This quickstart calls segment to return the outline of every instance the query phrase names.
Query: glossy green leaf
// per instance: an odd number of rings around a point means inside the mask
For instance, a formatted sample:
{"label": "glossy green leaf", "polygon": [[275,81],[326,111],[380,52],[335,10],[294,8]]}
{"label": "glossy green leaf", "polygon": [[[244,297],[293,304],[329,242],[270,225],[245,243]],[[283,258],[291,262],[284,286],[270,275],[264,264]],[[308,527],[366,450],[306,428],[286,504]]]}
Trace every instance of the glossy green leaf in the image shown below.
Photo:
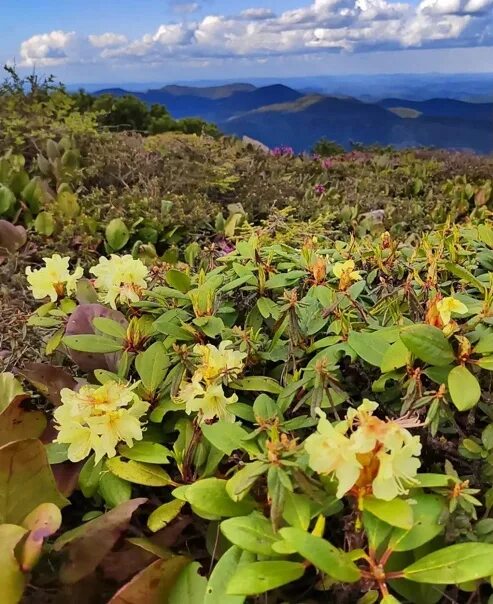
{"label": "glossy green leaf", "polygon": [[488,577],[493,574],[493,544],[485,543],[475,543],[471,542],[451,545],[427,555],[404,569],[403,573],[404,577],[415,582],[448,585],[462,583]]}
{"label": "glossy green leaf", "polygon": [[164,503],[151,513],[147,522],[148,528],[153,532],[157,532],[169,524],[173,519],[177,517],[185,503],[186,502],[176,499],[166,503]]}
{"label": "glossy green leaf", "polygon": [[460,365],[453,368],[448,375],[448,388],[452,401],[459,411],[465,411],[470,409],[476,405],[479,401],[481,396],[481,388],[476,378],[465,366]]}
{"label": "glossy green leaf", "polygon": [[115,457],[110,459],[106,462],[107,468],[115,475],[129,482],[142,485],[154,487],[161,487],[173,484],[173,482],[169,475],[158,465],[137,462],[132,460],[127,462],[123,461],[121,457]]}
{"label": "glossy green leaf", "polygon": [[204,600],[207,583],[207,579],[199,573],[201,567],[198,562],[192,562],[180,572],[167,600],[167,604],[203,604]]}
{"label": "glossy green leaf", "polygon": [[413,511],[412,507],[407,501],[398,498],[390,501],[381,500],[371,496],[364,498],[363,503],[364,509],[368,511],[376,517],[390,525],[408,530],[413,527]]}
{"label": "glossy green leaf", "polygon": [[108,353],[121,351],[123,347],[121,342],[109,337],[89,334],[84,334],[82,335],[73,335],[65,336],[62,341],[65,345],[74,350],[81,352]]}
{"label": "glossy green leaf", "polygon": [[304,565],[296,562],[280,561],[266,561],[262,562],[255,562],[243,565],[238,568],[229,583],[227,589],[227,594],[232,595],[254,595],[264,593],[292,582],[302,577],[305,571]]}
{"label": "glossy green leaf", "polygon": [[279,531],[283,539],[296,551],[304,558],[308,560],[318,568],[331,577],[339,581],[350,582],[354,582],[359,580],[361,575],[358,567],[354,564],[346,553],[338,549],[326,540],[320,537],[296,528],[289,527],[284,528]]}
{"label": "glossy green leaf", "polygon": [[276,557],[276,552],[272,549],[272,545],[280,539],[273,531],[270,521],[257,512],[250,515],[225,520],[220,524],[221,531],[226,538],[233,544],[249,552],[265,556]]}
{"label": "glossy green leaf", "polygon": [[449,364],[455,360],[455,356],[453,348],[441,330],[433,326],[424,324],[416,324],[402,329],[400,336],[407,348],[419,359],[431,365],[438,366],[444,366]]}

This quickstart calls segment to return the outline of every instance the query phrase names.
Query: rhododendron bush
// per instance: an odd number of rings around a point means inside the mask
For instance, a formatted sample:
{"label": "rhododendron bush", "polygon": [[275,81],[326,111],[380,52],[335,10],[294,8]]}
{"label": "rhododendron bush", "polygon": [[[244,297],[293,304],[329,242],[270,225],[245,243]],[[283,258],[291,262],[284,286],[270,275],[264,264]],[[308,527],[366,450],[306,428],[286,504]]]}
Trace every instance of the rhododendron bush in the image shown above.
{"label": "rhododendron bush", "polygon": [[3,603],[14,604],[42,579],[42,589],[63,589],[72,594],[95,581],[102,585],[94,602],[162,604],[357,602],[361,604],[384,603],[488,602],[493,572],[493,412],[491,408],[491,379],[493,368],[493,227],[486,210],[462,225],[446,225],[418,239],[397,240],[388,233],[344,240],[308,238],[297,247],[275,242],[265,230],[255,227],[212,256],[191,243],[174,263],[151,256],[111,254],[84,268],[57,254],[26,270],[26,280],[39,306],[29,319],[29,329],[36,330],[46,359],[0,375],[0,575]]}

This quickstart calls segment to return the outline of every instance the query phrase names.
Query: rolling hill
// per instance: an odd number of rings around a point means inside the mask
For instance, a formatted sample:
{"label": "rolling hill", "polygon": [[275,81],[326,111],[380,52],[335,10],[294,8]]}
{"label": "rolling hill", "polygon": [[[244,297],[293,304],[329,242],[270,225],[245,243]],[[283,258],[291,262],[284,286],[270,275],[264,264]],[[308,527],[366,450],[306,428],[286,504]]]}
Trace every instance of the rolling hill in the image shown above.
{"label": "rolling hill", "polygon": [[376,103],[365,102],[351,97],[306,93],[280,84],[258,87],[248,84],[239,83],[222,86],[198,87],[172,85],[143,92],[127,92],[119,87],[99,91],[94,94],[109,93],[118,96],[131,94],[150,104],[155,103],[165,105],[174,118],[197,117],[216,123],[224,133],[253,138],[269,146],[288,145],[301,152],[309,149],[324,136],[348,148],[355,142],[366,144],[393,145],[397,147],[426,146],[475,151],[481,153],[493,153],[493,103],[471,103],[445,98],[438,98],[422,101],[388,98]]}

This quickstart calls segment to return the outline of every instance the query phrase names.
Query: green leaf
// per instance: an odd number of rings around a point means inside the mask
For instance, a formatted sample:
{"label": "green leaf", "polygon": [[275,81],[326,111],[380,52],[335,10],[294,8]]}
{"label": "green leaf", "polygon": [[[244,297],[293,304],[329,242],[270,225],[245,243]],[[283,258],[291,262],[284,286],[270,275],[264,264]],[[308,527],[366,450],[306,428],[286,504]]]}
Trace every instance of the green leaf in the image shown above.
{"label": "green leaf", "polygon": [[125,462],[119,457],[115,457],[107,460],[107,468],[114,474],[119,477],[132,483],[148,486],[157,487],[167,486],[174,483],[169,475],[160,467],[156,465],[142,463],[134,461]]}
{"label": "green leaf", "polygon": [[481,337],[479,341],[474,348],[474,353],[481,354],[489,353],[493,352],[493,333],[487,333]]}
{"label": "green leaf", "polygon": [[91,498],[97,490],[101,474],[103,470],[104,460],[101,460],[95,465],[95,457],[93,453],[84,464],[79,475],[79,486],[85,498]]}
{"label": "green leaf", "polygon": [[387,540],[394,527],[381,520],[366,510],[363,513],[363,523],[369,546],[377,552]]}
{"label": "green leaf", "polygon": [[444,499],[437,495],[419,494],[412,497],[415,501],[412,507],[413,511],[413,526],[409,529],[394,529],[391,535],[389,542],[388,547],[395,551],[403,551],[414,550],[432,539],[445,530],[444,519],[446,508]]}
{"label": "green leaf", "polygon": [[34,227],[37,233],[44,236],[49,237],[54,233],[55,227],[55,221],[53,215],[49,212],[44,211],[38,214],[34,222]]}
{"label": "green leaf", "polygon": [[112,250],[117,251],[123,248],[128,242],[130,237],[130,233],[125,223],[119,218],[114,218],[107,226],[105,232],[106,241],[107,241]]}
{"label": "green leaf", "polygon": [[354,582],[359,580],[361,576],[360,571],[356,565],[352,562],[348,554],[338,549],[326,540],[322,538],[297,528],[288,527],[284,528],[279,531],[283,539],[296,551],[304,558],[308,560],[318,568],[334,579],[345,582]]}
{"label": "green leaf", "polygon": [[230,387],[236,390],[254,391],[261,392],[267,392],[275,394],[280,394],[283,390],[280,384],[272,378],[264,376],[249,376],[231,383]]}
{"label": "green leaf", "polygon": [[292,270],[287,273],[282,273],[274,275],[267,280],[265,287],[268,289],[283,288],[292,285],[300,279],[306,276],[306,272],[301,270]]}
{"label": "green leaf", "polygon": [[417,324],[402,329],[400,336],[407,348],[419,359],[431,365],[438,366],[444,366],[449,364],[455,360],[455,356],[453,348],[441,330],[431,325]]}
{"label": "green leaf", "polygon": [[385,353],[389,349],[389,345],[380,338],[378,336],[378,332],[370,333],[351,331],[348,338],[348,343],[358,356],[368,363],[375,366],[380,367],[383,361]]}
{"label": "green leaf", "polygon": [[144,441],[134,442],[134,444],[131,448],[126,445],[119,445],[118,450],[119,454],[124,457],[131,460],[153,464],[165,464],[169,462],[169,457],[172,456],[172,452],[166,447],[158,443]]}
{"label": "green leaf", "polygon": [[493,356],[486,356],[476,361],[476,364],[483,369],[490,371],[493,371]]}
{"label": "green leaf", "polygon": [[227,595],[226,591],[229,579],[234,575],[238,567],[242,564],[253,562],[255,558],[253,554],[246,552],[235,546],[232,546],[223,554],[217,563],[209,579],[203,604],[243,604],[245,600],[245,596],[241,596]]}
{"label": "green leaf", "polygon": [[100,478],[98,490],[109,508],[113,508],[127,501],[131,498],[132,490],[131,484],[127,481],[120,478],[110,472],[103,472]]}
{"label": "green leaf", "polygon": [[486,290],[484,286],[470,271],[459,265],[455,264],[451,262],[445,262],[445,268],[454,275],[460,279],[465,281],[477,289],[482,293]]}
{"label": "green leaf", "polygon": [[207,317],[199,317],[193,320],[193,324],[200,328],[202,332],[206,335],[211,338],[215,338],[221,333],[225,326],[221,318],[213,316]]}
{"label": "green leaf", "polygon": [[382,500],[372,496],[364,498],[363,503],[364,509],[368,511],[381,520],[393,526],[408,530],[413,527],[413,513],[412,506],[406,501],[398,498],[390,501]]}
{"label": "green leaf", "polygon": [[4,185],[0,184],[0,214],[4,214],[15,204],[16,198],[13,192],[9,188]]}
{"label": "green leaf", "polygon": [[445,474],[425,473],[421,474],[417,474],[415,478],[417,485],[423,488],[427,488],[446,487],[450,485],[451,477]]}
{"label": "green leaf", "polygon": [[167,600],[167,604],[203,604],[207,583],[207,579],[199,574],[200,566],[199,562],[192,562],[184,568],[179,575],[171,591]]}
{"label": "green leaf", "polygon": [[68,444],[52,442],[45,445],[45,449],[48,461],[50,465],[54,465],[68,461]]}
{"label": "green leaf", "polygon": [[405,578],[420,583],[430,583],[442,585],[458,584],[488,577],[493,574],[493,544],[477,542],[473,543],[460,543],[439,550],[425,556],[404,569],[403,573]]}
{"label": "green leaf", "polygon": [[169,286],[183,293],[187,293],[191,287],[191,280],[189,276],[185,273],[175,269],[171,269],[166,272],[165,279]]}
{"label": "green leaf", "polygon": [[232,595],[256,595],[274,589],[291,582],[295,581],[303,576],[305,569],[304,565],[296,562],[280,561],[265,561],[263,562],[255,562],[243,565],[239,567],[228,584],[227,590],[227,594]]}
{"label": "green leaf", "polygon": [[153,532],[157,532],[166,526],[178,515],[185,503],[186,502],[176,499],[171,501],[160,506],[150,514],[147,523],[148,528]]}
{"label": "green leaf", "polygon": [[226,490],[231,499],[235,501],[239,501],[244,498],[250,489],[260,476],[269,470],[269,464],[262,461],[254,461],[247,464],[227,481]]}
{"label": "green leaf", "polygon": [[2,594],[2,602],[5,604],[16,604],[21,601],[25,586],[29,577],[22,572],[15,554],[16,547],[27,532],[23,527],[12,524],[2,524],[0,527],[0,582]]}
{"label": "green leaf", "polygon": [[286,489],[284,502],[283,515],[284,520],[293,527],[301,529],[304,531],[308,530],[311,517],[311,507],[309,498],[305,495],[294,493]]}
{"label": "green leaf", "polygon": [[62,341],[65,345],[74,350],[81,352],[109,353],[121,351],[123,347],[121,343],[109,337],[90,334],[84,334],[82,335],[75,335],[65,336]]}
{"label": "green leaf", "polygon": [[146,390],[150,393],[156,392],[161,385],[166,376],[169,365],[169,358],[163,342],[157,341],[143,352],[138,354],[135,360],[135,366],[141,380]]}
{"label": "green leaf", "polygon": [[278,541],[279,537],[274,534],[270,521],[260,514],[255,512],[248,516],[232,518],[223,521],[220,526],[222,533],[232,544],[252,553],[272,557],[276,557],[276,552],[272,549],[272,545]]}
{"label": "green leaf", "polygon": [[217,478],[206,478],[198,481],[187,487],[184,495],[189,503],[194,506],[199,510],[216,517],[232,517],[246,515],[250,513],[255,507],[255,502],[248,497],[239,502],[234,502],[227,493],[226,488],[226,480],[222,480]]}
{"label": "green leaf", "polygon": [[409,352],[403,341],[399,339],[390,346],[385,352],[383,356],[380,368],[383,373],[387,373],[406,366],[409,358]]}
{"label": "green leaf", "polygon": [[118,322],[113,320],[106,317],[95,317],[92,322],[95,328],[104,334],[112,337],[118,339],[123,340],[126,338],[127,332],[126,327]]}
{"label": "green leaf", "polygon": [[470,409],[476,405],[479,401],[481,396],[481,388],[475,376],[464,366],[460,365],[453,368],[448,375],[448,388],[452,401],[459,411],[465,411]]}
{"label": "green leaf", "polygon": [[25,394],[24,390],[20,382],[15,377],[13,373],[5,372],[0,374],[0,413],[3,413],[18,396],[24,398]]}
{"label": "green leaf", "polygon": [[0,523],[20,524],[23,520],[34,508],[43,503],[52,503],[62,508],[69,503],[59,492],[53,475],[48,462],[43,444],[38,439],[28,439],[16,441],[0,447]]}
{"label": "green leaf", "polygon": [[223,421],[219,421],[213,424],[202,424],[201,429],[204,436],[212,445],[221,451],[226,455],[231,455],[232,451],[242,448],[243,446],[242,440],[248,436],[248,432],[237,423],[231,423]]}

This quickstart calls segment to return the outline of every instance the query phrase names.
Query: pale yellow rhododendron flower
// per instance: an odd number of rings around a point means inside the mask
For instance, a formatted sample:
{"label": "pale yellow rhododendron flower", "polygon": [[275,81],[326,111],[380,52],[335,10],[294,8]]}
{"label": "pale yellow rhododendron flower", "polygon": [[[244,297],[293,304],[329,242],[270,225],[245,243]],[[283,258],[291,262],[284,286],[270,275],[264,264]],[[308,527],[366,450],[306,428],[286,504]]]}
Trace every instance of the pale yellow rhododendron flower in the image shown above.
{"label": "pale yellow rhododendron flower", "polygon": [[110,380],[101,386],[86,385],[77,392],[66,388],[61,390],[62,405],[55,410],[54,415],[58,432],[56,442],[68,444],[68,458],[75,463],[85,458],[94,450],[96,463],[104,456],[112,457],[116,455],[117,443],[124,442],[131,447],[135,440],[141,440],[143,436],[141,418],[149,408],[149,404],[141,400],[133,391],[136,385],[130,386]]}
{"label": "pale yellow rhododendron flower", "polygon": [[337,262],[333,267],[333,274],[339,279],[345,276],[352,281],[362,280],[359,271],[355,270],[355,262],[351,259],[344,262]]}
{"label": "pale yellow rhododendron flower", "polygon": [[357,460],[357,451],[349,438],[344,433],[348,430],[347,422],[342,422],[334,427],[322,414],[317,427],[317,432],[309,436],[305,441],[304,446],[309,456],[309,466],[319,474],[328,475],[334,473],[338,480],[337,497],[340,498],[354,486],[359,476],[363,465]]}
{"label": "pale yellow rhododendron flower", "polygon": [[467,313],[468,309],[466,305],[455,298],[451,296],[450,297],[446,297],[439,301],[436,305],[439,314],[443,324],[445,326],[449,324],[451,320],[451,314],[456,313],[462,315]]}
{"label": "pale yellow rhododendron flower", "polygon": [[117,300],[123,304],[135,303],[139,301],[142,293],[147,287],[147,283],[146,278],[149,273],[148,269],[142,261],[134,258],[130,255],[119,256],[114,254],[109,258],[101,257],[98,264],[89,270],[96,278],[94,285],[99,292],[101,301],[108,304],[115,309]]}
{"label": "pale yellow rhododendron flower", "polygon": [[309,436],[305,442],[305,449],[309,455],[309,464],[312,469],[321,474],[334,474],[339,482],[337,498],[354,489],[363,494],[373,493],[375,497],[385,500],[391,500],[400,495],[407,493],[407,489],[413,482],[421,463],[417,456],[422,452],[419,437],[411,435],[404,425],[415,426],[416,422],[405,418],[398,420],[382,420],[372,414],[378,406],[375,402],[365,399],[358,409],[350,409],[347,414],[347,420],[334,426],[323,416],[319,423],[317,434]]}
{"label": "pale yellow rhododendron flower", "polygon": [[201,358],[201,362],[195,374],[198,379],[203,381],[209,385],[219,380],[227,383],[236,378],[243,370],[243,360],[247,357],[246,353],[228,348],[233,344],[228,339],[220,343],[219,348],[211,344],[203,345],[195,345],[194,350]]}
{"label": "pale yellow rhododendron flower", "polygon": [[194,381],[190,384],[186,384],[181,389],[177,398],[185,403],[185,409],[188,414],[195,412],[199,413],[201,422],[217,418],[225,421],[234,422],[235,416],[226,408],[232,403],[237,402],[238,398],[236,394],[232,394],[229,398],[225,395],[222,384],[217,384],[211,385],[206,388]]}
{"label": "pale yellow rhododendron flower", "polygon": [[246,353],[230,348],[233,342],[226,340],[220,343],[218,348],[211,344],[194,346],[194,351],[199,357],[201,362],[197,367],[190,382],[184,381],[176,397],[176,401],[185,403],[185,409],[188,414],[195,412],[199,414],[200,422],[216,418],[228,421],[234,421],[235,417],[227,408],[231,403],[237,402],[238,398],[236,394],[226,397],[223,387],[239,376],[243,370]]}
{"label": "pale yellow rhododendron flower", "polygon": [[61,257],[58,253],[49,258],[43,258],[45,265],[44,267],[33,271],[30,266],[26,268],[27,281],[29,283],[32,294],[35,299],[42,299],[49,297],[52,302],[65,295],[69,295],[75,291],[77,282],[83,275],[83,271],[82,267],[77,267],[71,275],[69,269],[69,257]]}

